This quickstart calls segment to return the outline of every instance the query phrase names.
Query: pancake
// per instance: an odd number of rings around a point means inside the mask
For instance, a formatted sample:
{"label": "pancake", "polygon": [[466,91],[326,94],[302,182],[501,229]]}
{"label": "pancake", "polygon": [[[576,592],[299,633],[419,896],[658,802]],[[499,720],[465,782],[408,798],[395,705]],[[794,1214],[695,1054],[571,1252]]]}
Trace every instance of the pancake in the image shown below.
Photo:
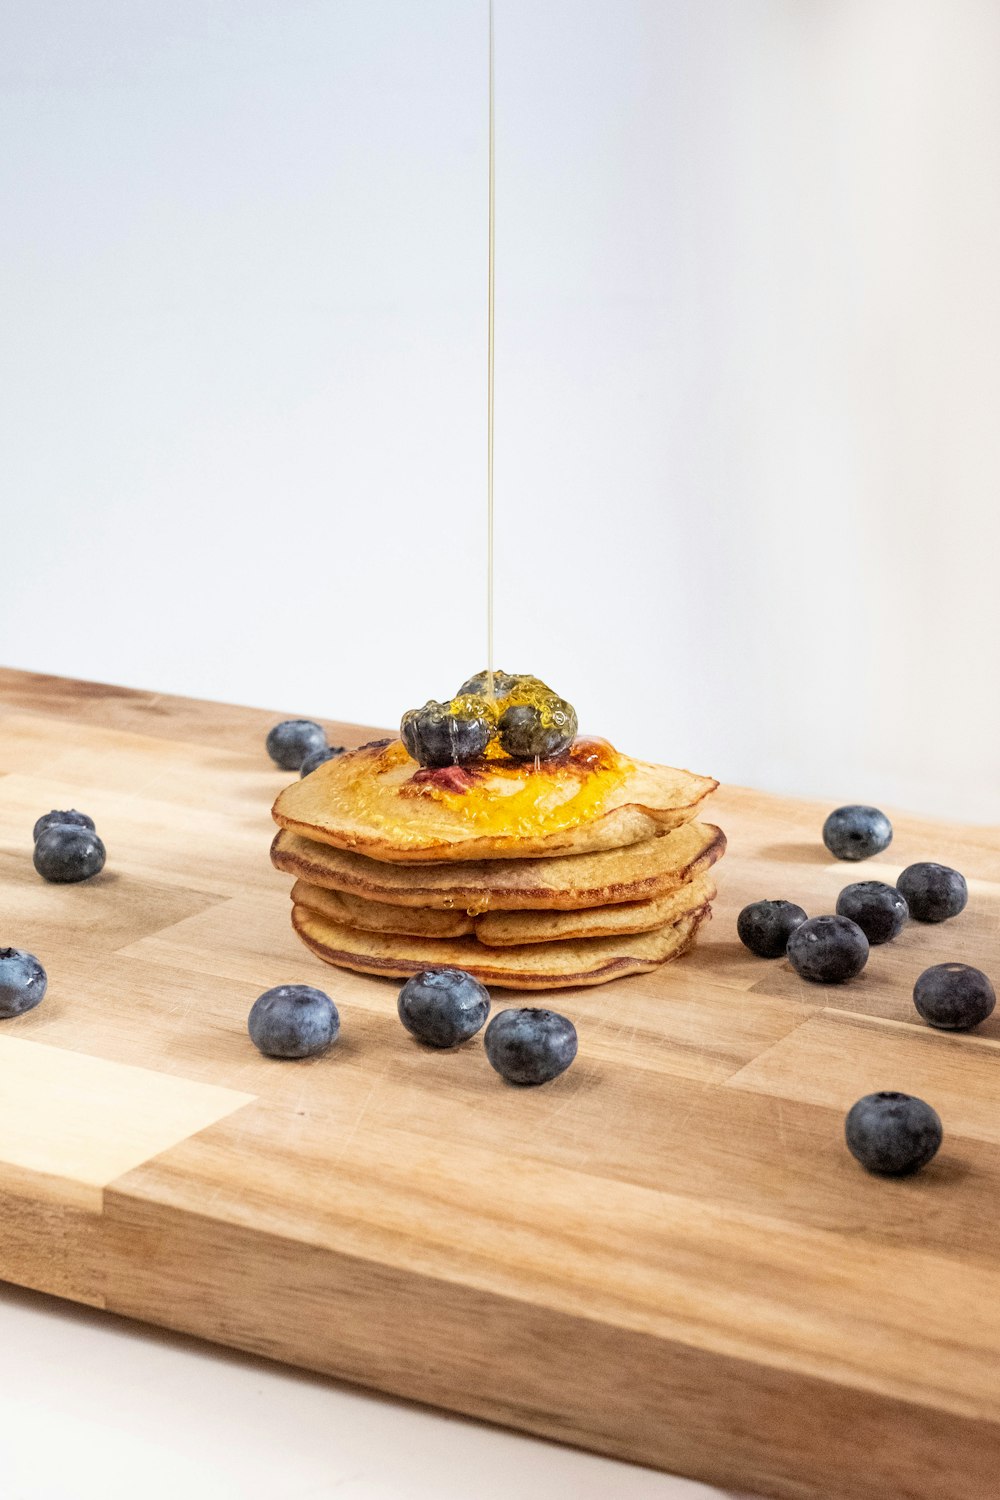
{"label": "pancake", "polygon": [[310,884],[397,906],[463,911],[567,910],[657,899],[711,867],[725,852],[726,838],[716,826],[692,821],[677,830],[620,848],[591,854],[431,865],[394,865],[311,841],[282,828],[273,841],[270,858],[276,867]]}
{"label": "pancake", "polygon": [[702,922],[710,915],[708,906],[677,923],[649,933],[490,949],[470,937],[451,939],[405,937],[357,931],[295,904],[292,910],[292,925],[307,947],[327,963],[365,973],[403,979],[430,967],[454,967],[463,969],[493,988],[544,990],[599,984],[631,974],[652,970],[680,954],[689,946]]}
{"label": "pancake", "polygon": [[563,759],[538,763],[489,758],[470,768],[449,767],[436,771],[420,770],[398,740],[377,741],[328,761],[284,790],[274,803],[273,816],[278,825],[313,841],[357,852],[379,861],[414,863],[578,854],[631,845],[688,822],[718,782],[690,772],[627,759],[601,740],[577,740]]}
{"label": "pancake", "polygon": [[474,936],[486,947],[502,947],[651,931],[676,922],[715,899],[716,889],[710,877],[704,874],[656,900],[573,911],[509,911],[472,915],[465,911],[393,906],[297,881],[291,891],[292,902],[334,922],[361,931],[386,933],[401,936],[451,938]]}
{"label": "pancake", "polygon": [[695,911],[703,910],[716,896],[716,887],[709,876],[703,875],[656,900],[572,911],[488,912],[474,919],[476,939],[483,945],[500,948],[554,941],[561,942],[649,932],[675,924]]}
{"label": "pancake", "polygon": [[300,879],[295,882],[290,893],[294,904],[308,909],[338,924],[361,931],[378,932],[402,936],[437,938],[456,938],[474,935],[476,918],[461,909],[451,910],[398,906],[312,885]]}

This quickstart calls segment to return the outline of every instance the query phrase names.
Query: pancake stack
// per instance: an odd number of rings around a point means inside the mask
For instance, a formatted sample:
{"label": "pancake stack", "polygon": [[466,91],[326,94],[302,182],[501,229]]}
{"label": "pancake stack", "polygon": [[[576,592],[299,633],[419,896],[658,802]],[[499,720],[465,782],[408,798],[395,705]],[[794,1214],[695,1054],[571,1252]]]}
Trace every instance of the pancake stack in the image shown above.
{"label": "pancake stack", "polygon": [[685,952],[708,917],[716,889],[709,871],[725,850],[725,836],[714,824],[695,820],[700,805],[718,783],[707,777],[626,759],[602,741],[578,740],[558,763],[485,763],[473,772],[455,766],[421,771],[398,740],[383,740],[325,763],[280,794],[272,812],[280,828],[271,849],[274,866],[292,876],[292,925],[306,946],[331,965],[401,979],[431,967],[460,967],[491,987],[540,990],[595,984],[657,967]]}

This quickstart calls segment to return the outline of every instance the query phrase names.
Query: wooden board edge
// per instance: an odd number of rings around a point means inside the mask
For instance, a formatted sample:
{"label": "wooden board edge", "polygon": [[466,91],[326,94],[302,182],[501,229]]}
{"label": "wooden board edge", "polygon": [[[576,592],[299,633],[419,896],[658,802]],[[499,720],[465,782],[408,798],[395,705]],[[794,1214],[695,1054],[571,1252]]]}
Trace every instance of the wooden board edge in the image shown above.
{"label": "wooden board edge", "polygon": [[887,1492],[925,1500],[983,1500],[1000,1465],[1000,1424],[968,1418],[601,1322],[232,1225],[144,1200],[112,1187],[106,1190],[102,1232],[107,1310],[425,1404],[708,1482],[790,1500],[883,1500]]}
{"label": "wooden board edge", "polygon": [[105,1277],[101,1257],[103,1231],[100,1190],[93,1190],[94,1202],[88,1203],[72,1196],[62,1200],[56,1192],[46,1193],[38,1175],[34,1173],[36,1194],[18,1190],[7,1182],[0,1184],[0,1279],[25,1288],[97,1308],[105,1307]]}

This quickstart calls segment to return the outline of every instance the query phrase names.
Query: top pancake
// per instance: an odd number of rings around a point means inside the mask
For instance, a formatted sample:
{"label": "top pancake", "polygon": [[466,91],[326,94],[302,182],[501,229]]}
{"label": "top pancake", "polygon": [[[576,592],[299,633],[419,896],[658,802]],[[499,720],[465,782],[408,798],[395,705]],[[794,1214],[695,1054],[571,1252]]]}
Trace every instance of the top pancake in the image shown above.
{"label": "top pancake", "polygon": [[440,772],[422,772],[398,740],[378,741],[328,761],[281,792],[274,805],[273,817],[280,826],[313,841],[394,863],[423,863],[578,854],[627,846],[687,823],[718,782],[689,772],[626,759],[601,741],[577,740],[565,760],[540,764],[494,760],[467,771],[452,767]]}

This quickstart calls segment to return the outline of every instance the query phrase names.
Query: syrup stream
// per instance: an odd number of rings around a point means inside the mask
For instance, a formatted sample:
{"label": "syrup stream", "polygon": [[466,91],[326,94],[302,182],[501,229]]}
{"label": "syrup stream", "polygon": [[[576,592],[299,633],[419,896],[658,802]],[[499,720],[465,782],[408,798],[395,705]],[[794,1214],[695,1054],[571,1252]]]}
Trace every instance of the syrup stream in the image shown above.
{"label": "syrup stream", "polygon": [[493,627],[494,603],[494,499],[493,474],[494,422],[494,301],[495,255],[494,80],[494,33],[493,0],[489,0],[489,140],[488,281],[487,400],[487,661],[489,700],[495,703]]}

